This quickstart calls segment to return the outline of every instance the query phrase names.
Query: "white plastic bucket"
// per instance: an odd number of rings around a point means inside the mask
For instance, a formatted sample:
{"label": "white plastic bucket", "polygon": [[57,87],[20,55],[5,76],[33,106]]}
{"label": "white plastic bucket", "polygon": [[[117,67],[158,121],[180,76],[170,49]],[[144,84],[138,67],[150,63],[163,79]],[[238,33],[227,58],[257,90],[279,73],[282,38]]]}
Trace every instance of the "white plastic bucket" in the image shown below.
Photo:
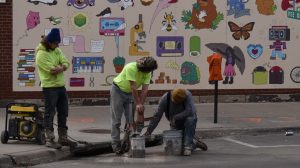
{"label": "white plastic bucket", "polygon": [[136,158],[144,158],[145,156],[145,137],[143,136],[138,136],[134,137],[131,137],[130,144],[131,142],[131,157]]}
{"label": "white plastic bucket", "polygon": [[182,137],[183,135],[182,130],[167,130],[163,132],[163,147],[166,155],[181,155],[182,153]]}

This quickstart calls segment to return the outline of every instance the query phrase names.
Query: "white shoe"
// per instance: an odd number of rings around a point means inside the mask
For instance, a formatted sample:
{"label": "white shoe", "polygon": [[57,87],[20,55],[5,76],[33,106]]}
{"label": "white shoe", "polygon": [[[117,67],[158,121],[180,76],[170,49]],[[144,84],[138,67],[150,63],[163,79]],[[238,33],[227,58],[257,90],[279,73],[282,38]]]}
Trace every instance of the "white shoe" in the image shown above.
{"label": "white shoe", "polygon": [[190,156],[192,152],[191,148],[187,147],[185,147],[184,150],[183,155],[186,156]]}

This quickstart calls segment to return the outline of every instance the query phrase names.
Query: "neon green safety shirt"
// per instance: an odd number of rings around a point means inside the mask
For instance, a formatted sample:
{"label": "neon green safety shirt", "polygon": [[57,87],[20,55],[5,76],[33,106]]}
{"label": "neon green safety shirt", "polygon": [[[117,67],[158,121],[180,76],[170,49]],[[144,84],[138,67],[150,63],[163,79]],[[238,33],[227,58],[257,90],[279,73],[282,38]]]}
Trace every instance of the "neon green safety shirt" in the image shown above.
{"label": "neon green safety shirt", "polygon": [[118,85],[121,90],[127,93],[131,93],[130,82],[131,81],[135,81],[138,89],[142,84],[150,84],[151,76],[151,72],[147,73],[139,71],[137,67],[136,62],[133,62],[126,64],[122,71],[118,76],[113,79],[114,83]]}
{"label": "neon green safety shirt", "polygon": [[61,65],[65,65],[68,69],[70,65],[70,63],[59,48],[57,48],[52,51],[47,52],[45,47],[41,44],[40,43],[36,49],[36,63],[38,70],[39,76],[41,83],[41,87],[46,88],[56,87],[60,87],[65,86],[64,75],[63,73],[55,74],[57,75],[51,74],[50,70],[55,67]]}

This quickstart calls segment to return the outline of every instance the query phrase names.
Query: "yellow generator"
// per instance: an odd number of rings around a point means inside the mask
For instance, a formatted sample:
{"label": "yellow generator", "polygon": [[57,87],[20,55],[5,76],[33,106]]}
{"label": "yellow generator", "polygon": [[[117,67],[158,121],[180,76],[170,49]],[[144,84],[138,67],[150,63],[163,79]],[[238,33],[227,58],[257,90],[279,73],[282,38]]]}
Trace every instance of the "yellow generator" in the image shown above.
{"label": "yellow generator", "polygon": [[45,144],[45,136],[43,126],[44,112],[43,112],[39,110],[39,106],[35,104],[23,103],[11,103],[6,106],[6,112],[5,129],[1,134],[1,141],[4,145],[5,144],[10,140],[33,141],[37,142],[42,145]]}

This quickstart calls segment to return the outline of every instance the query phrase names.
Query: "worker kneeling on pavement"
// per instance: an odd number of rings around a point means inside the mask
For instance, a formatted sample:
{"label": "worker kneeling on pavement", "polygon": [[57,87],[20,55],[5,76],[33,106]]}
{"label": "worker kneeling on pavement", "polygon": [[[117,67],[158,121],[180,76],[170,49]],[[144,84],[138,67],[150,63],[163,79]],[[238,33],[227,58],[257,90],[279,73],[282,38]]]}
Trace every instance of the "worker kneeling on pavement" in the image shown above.
{"label": "worker kneeling on pavement", "polygon": [[207,150],[206,144],[195,138],[195,132],[197,121],[197,113],[196,108],[194,104],[191,92],[187,90],[178,88],[166,93],[160,98],[158,106],[146,132],[145,131],[145,136],[149,136],[154,130],[157,126],[164,112],[165,116],[170,123],[171,128],[181,130],[183,130],[183,155],[187,156],[191,155],[192,151],[198,147],[199,148],[205,151]]}

